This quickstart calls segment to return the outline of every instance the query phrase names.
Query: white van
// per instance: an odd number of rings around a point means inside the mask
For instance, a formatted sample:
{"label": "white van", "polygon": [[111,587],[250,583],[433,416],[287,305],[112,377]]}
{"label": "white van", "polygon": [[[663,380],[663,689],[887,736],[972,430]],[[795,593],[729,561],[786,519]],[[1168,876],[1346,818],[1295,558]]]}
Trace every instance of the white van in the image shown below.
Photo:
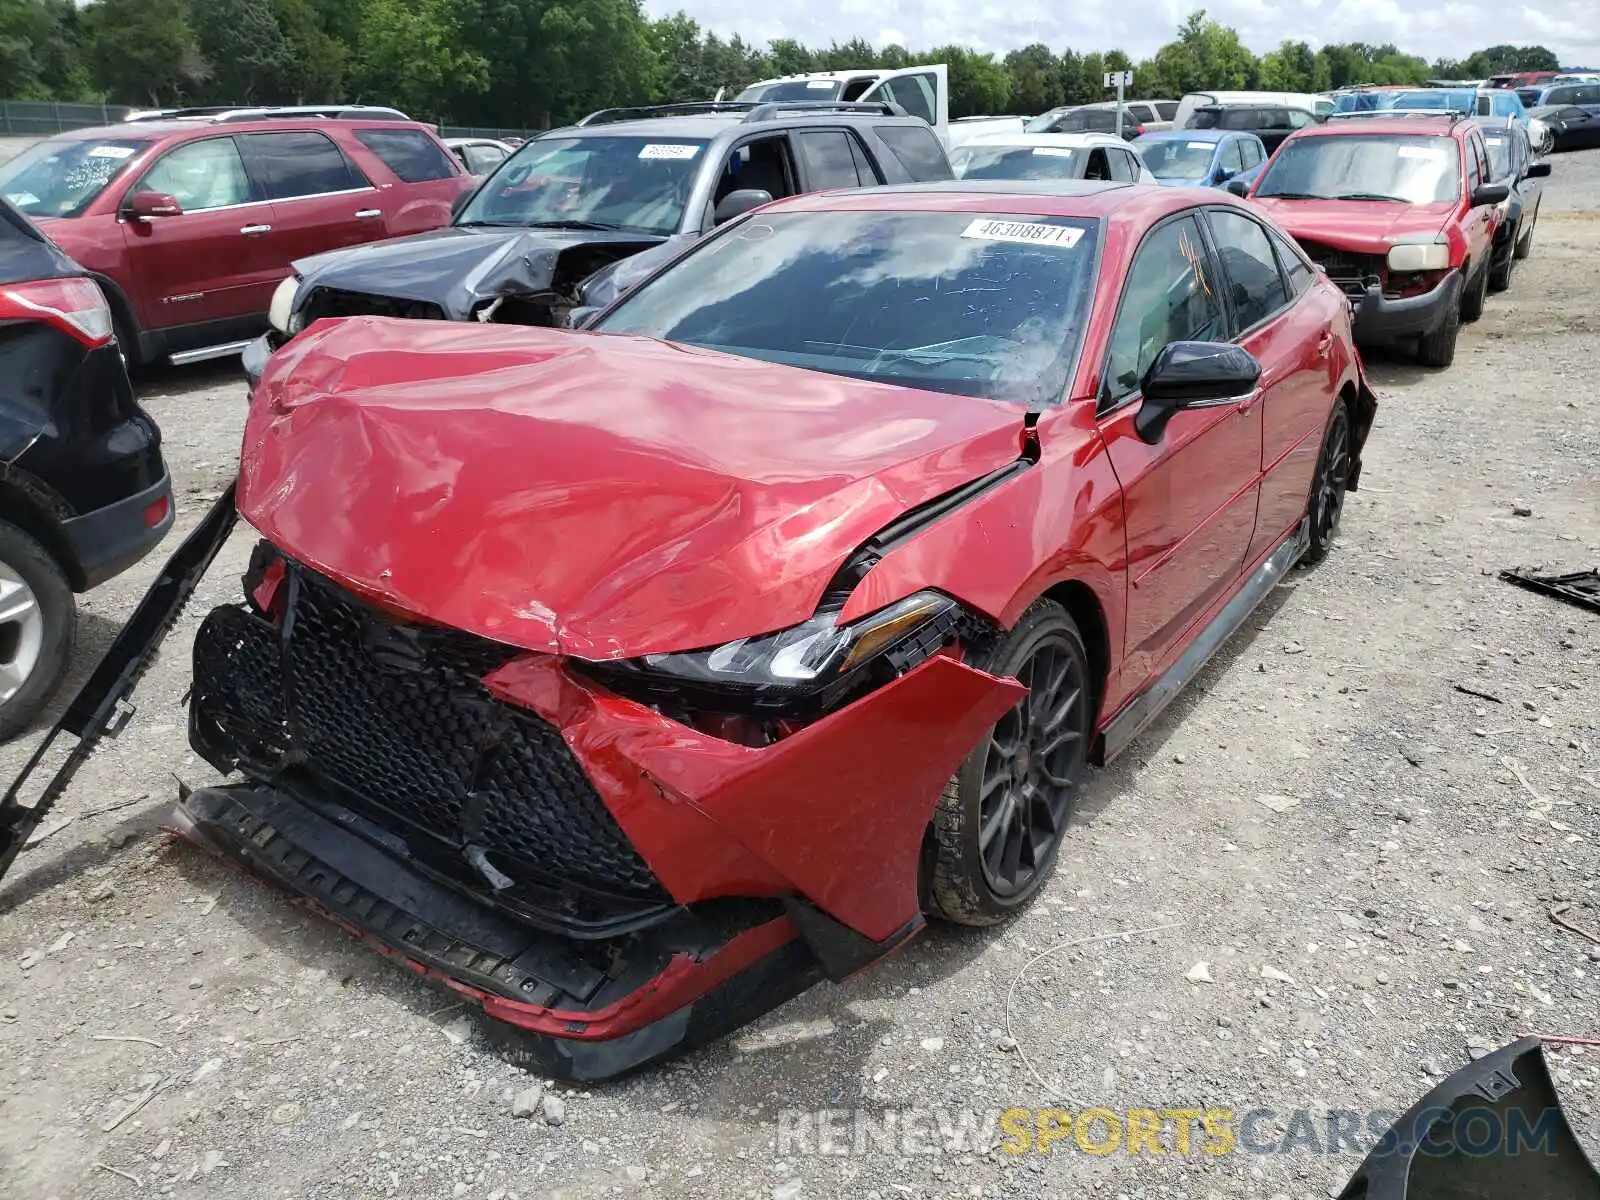
{"label": "white van", "polygon": [[1185,94],[1179,102],[1172,128],[1181,130],[1187,128],[1195,108],[1215,104],[1249,104],[1253,103],[1279,105],[1302,110],[1323,117],[1334,111],[1335,105],[1331,98],[1312,94],[1251,91],[1205,91]]}
{"label": "white van", "polygon": [[741,102],[893,102],[932,125],[943,143],[950,143],[948,65],[936,63],[891,71],[879,69],[843,70],[800,74],[760,81],[747,86],[734,99]]}

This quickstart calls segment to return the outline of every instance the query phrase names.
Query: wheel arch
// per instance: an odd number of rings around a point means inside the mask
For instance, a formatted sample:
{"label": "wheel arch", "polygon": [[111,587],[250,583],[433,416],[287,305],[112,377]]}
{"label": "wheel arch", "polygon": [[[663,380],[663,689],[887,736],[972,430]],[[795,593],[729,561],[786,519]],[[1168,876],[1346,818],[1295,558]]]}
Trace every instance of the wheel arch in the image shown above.
{"label": "wheel arch", "polygon": [[84,591],[85,577],[62,533],[57,510],[60,504],[25,476],[7,468],[0,476],[0,518],[24,532],[40,544],[57,564],[75,592]]}
{"label": "wheel arch", "polygon": [[123,347],[130,364],[136,365],[142,363],[146,357],[143,344],[144,336],[131,303],[121,285],[101,272],[88,272],[105,294],[119,328],[128,330],[133,344]]}
{"label": "wheel arch", "polygon": [[1041,596],[1061,605],[1076,624],[1088,655],[1091,679],[1095,688],[1093,708],[1097,727],[1109,684],[1112,660],[1109,624],[1101,599],[1089,584],[1079,579],[1067,579],[1051,585]]}

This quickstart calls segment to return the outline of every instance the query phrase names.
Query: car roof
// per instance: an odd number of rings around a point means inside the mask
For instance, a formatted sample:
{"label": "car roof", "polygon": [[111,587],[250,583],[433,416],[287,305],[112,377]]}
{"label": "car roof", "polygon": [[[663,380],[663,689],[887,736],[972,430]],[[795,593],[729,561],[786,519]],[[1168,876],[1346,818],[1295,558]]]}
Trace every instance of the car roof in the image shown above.
{"label": "car roof", "polygon": [[1199,203],[1244,206],[1244,202],[1219,189],[1193,189],[1124,182],[1078,181],[953,180],[860,189],[844,189],[805,194],[778,201],[761,211],[813,212],[852,211],[975,213],[1003,212],[1020,216],[1055,216],[1099,219],[1112,217],[1150,221]]}
{"label": "car roof", "polygon": [[960,144],[963,145],[989,145],[1040,146],[1078,149],[1099,146],[1124,147],[1128,144],[1125,140],[1104,132],[1086,131],[1082,132],[1032,133],[1018,131],[1000,131],[978,135]]}
{"label": "car roof", "polygon": [[1462,116],[1440,115],[1371,116],[1359,119],[1331,121],[1324,124],[1307,126],[1291,135],[1296,139],[1315,137],[1366,134],[1451,137],[1460,129],[1471,128],[1471,123]]}
{"label": "car roof", "polygon": [[749,121],[745,112],[722,113],[718,112],[641,118],[584,125],[573,125],[550,130],[533,140],[578,136],[591,137],[646,137],[710,139],[727,130],[753,131],[798,126],[852,124],[868,121],[875,125],[918,125],[931,131],[931,126],[917,117],[870,111],[821,109],[811,110],[799,109],[776,112],[772,117],[757,121]]}
{"label": "car roof", "polygon": [[157,140],[180,135],[204,136],[258,132],[291,132],[312,129],[323,131],[333,128],[368,127],[399,128],[427,128],[422,122],[379,117],[330,118],[307,116],[303,117],[275,117],[252,121],[217,122],[187,119],[169,119],[129,122],[69,130],[50,135],[42,140],[55,141],[125,140]]}

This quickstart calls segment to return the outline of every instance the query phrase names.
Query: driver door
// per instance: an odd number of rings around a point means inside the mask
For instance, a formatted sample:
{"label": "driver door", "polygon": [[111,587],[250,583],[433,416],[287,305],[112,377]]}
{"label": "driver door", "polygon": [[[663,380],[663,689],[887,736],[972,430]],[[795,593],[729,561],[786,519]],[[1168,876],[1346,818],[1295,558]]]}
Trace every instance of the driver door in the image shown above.
{"label": "driver door", "polygon": [[719,170],[717,181],[702,221],[702,232],[710,232],[714,225],[714,215],[717,204],[730,193],[740,190],[761,190],[770,193],[774,200],[797,194],[801,189],[793,151],[787,133],[745,140],[730,149]]}
{"label": "driver door", "polygon": [[909,68],[886,73],[859,98],[862,102],[885,101],[899,104],[911,115],[921,118],[935,128],[941,140],[948,145],[949,101],[948,66],[940,64]]}

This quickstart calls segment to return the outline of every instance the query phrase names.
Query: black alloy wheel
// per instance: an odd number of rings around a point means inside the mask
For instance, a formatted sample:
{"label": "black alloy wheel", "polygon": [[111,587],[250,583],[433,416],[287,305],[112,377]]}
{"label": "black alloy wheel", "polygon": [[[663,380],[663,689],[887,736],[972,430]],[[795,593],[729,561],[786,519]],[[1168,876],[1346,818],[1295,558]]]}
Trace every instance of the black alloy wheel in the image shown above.
{"label": "black alloy wheel", "polygon": [[1305,562],[1314,563],[1326,558],[1337,531],[1347,490],[1350,461],[1351,429],[1349,406],[1341,398],[1335,404],[1324,439],[1314,475],[1308,509],[1310,527]]}
{"label": "black alloy wheel", "polygon": [[965,925],[997,924],[1030,901],[1053,870],[1086,769],[1096,705],[1083,640],[1069,615],[1055,602],[1039,601],[1026,612],[1008,638],[979,667],[1020,680],[1029,693],[998,720],[948,784],[934,818],[934,857],[928,889],[929,908],[936,914]]}

